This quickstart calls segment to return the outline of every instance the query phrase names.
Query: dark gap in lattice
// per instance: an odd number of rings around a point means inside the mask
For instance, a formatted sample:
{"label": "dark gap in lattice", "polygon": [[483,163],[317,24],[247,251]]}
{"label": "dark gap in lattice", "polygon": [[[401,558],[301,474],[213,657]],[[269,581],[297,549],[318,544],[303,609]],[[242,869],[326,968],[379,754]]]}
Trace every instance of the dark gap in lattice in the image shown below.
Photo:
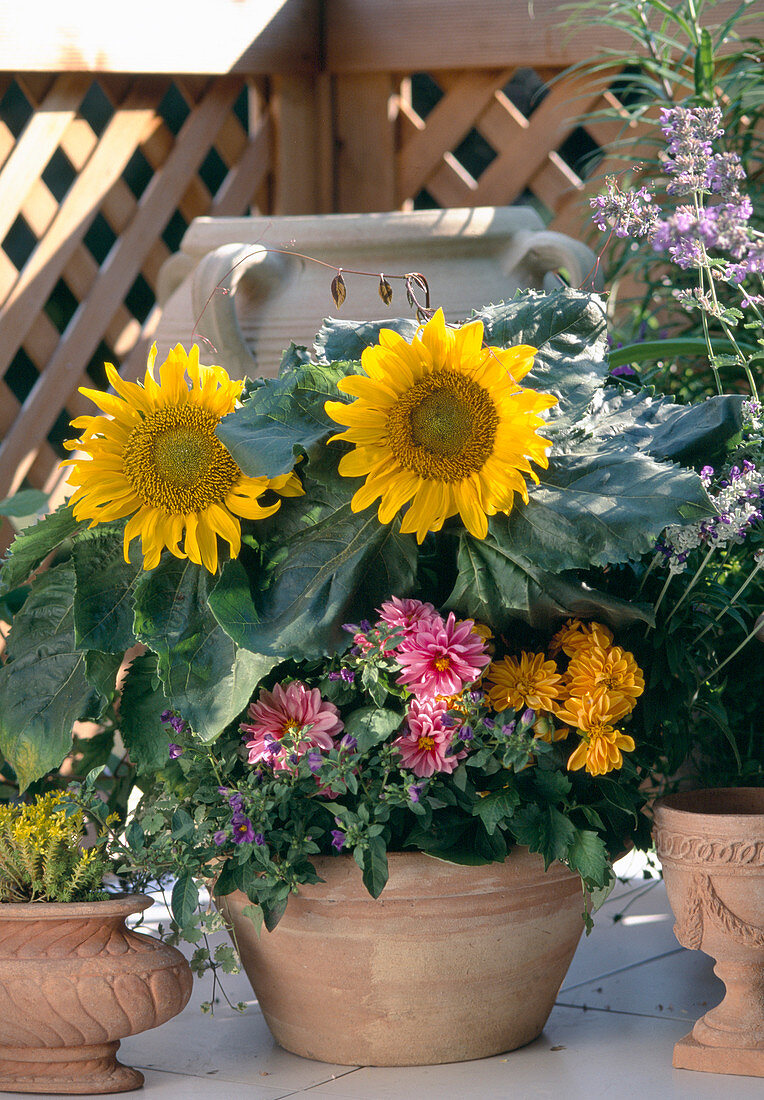
{"label": "dark gap in lattice", "polygon": [[165,227],[161,235],[162,240],[172,253],[179,251],[181,241],[186,230],[187,224],[179,211],[175,211]]}
{"label": "dark gap in lattice", "polygon": [[110,387],[104,364],[108,362],[119,368],[120,364],[115,362],[113,351],[102,339],[87,365],[86,370],[87,375],[94,388],[106,390]]}
{"label": "dark gap in lattice", "polygon": [[153,169],[140,149],[136,149],[127,164],[122,174],[123,179],[138,201],[141,197],[144,191],[153,176]]}
{"label": "dark gap in lattice", "polygon": [[249,132],[249,87],[245,85],[235,101],[232,110],[246,134]]}
{"label": "dark gap in lattice", "polygon": [[[64,408],[60,413],[47,434],[47,440],[55,452],[62,458],[66,457],[69,453],[63,445],[64,441],[73,438],[77,435],[76,429],[72,429],[70,424],[71,418],[71,414]],[[94,413],[98,411],[94,407]]]}
{"label": "dark gap in lattice", "polygon": [[61,202],[76,178],[77,174],[69,159],[60,147],[55,150],[43,172],[41,178],[57,202]]}
{"label": "dark gap in lattice", "polygon": [[84,243],[99,266],[103,263],[110,250],[116,242],[117,238],[111,227],[103,215],[99,211],[85,234],[83,239]]}
{"label": "dark gap in lattice", "polygon": [[18,214],[2,243],[2,247],[8,257],[19,271],[23,268],[37,244],[37,238],[22,215]]}
{"label": "dark gap in lattice", "polygon": [[211,195],[215,195],[227,176],[228,170],[226,165],[214,147],[212,147],[202,163],[198,173]]}
{"label": "dark gap in lattice", "polygon": [[38,378],[38,371],[34,363],[22,347],[14,356],[5,375],[5,381],[11,391],[20,403],[24,402]]}
{"label": "dark gap in lattice", "polygon": [[413,110],[423,119],[427,116],[443,97],[444,93],[431,76],[425,72],[411,74],[411,93]]}
{"label": "dark gap in lattice", "polygon": [[107,125],[114,115],[114,109],[108,98],[96,80],[90,86],[81,103],[79,113],[81,117],[87,121],[96,136],[100,137]]}
{"label": "dark gap in lattice", "polygon": [[518,110],[527,118],[531,116],[549,92],[549,88],[532,68],[519,68],[515,72],[509,82],[503,87],[502,91]]}
{"label": "dark gap in lattice", "polygon": [[0,117],[16,139],[19,136],[34,112],[34,108],[25,95],[16,81],[12,81],[0,102]]}
{"label": "dark gap in lattice", "polygon": [[482,173],[498,155],[496,151],[475,128],[472,128],[457,148],[452,151],[459,162],[464,166],[474,179],[478,180]]}
{"label": "dark gap in lattice", "polygon": [[153,292],[143,275],[140,272],[124,298],[124,303],[136,319],[143,324],[152,308],[155,300]]}
{"label": "dark gap in lattice", "polygon": [[525,188],[518,196],[513,199],[511,205],[518,206],[528,206],[534,208],[547,226],[551,222],[554,216],[554,212],[544,203],[529,189]]}
{"label": "dark gap in lattice", "polygon": [[190,109],[179,89],[175,84],[171,84],[158,106],[157,111],[173,135],[177,135],[190,112]]}
{"label": "dark gap in lattice", "polygon": [[590,175],[603,156],[601,148],[583,127],[575,127],[558,148],[557,153],[582,180]]}
{"label": "dark gap in lattice", "polygon": [[413,199],[413,205],[414,209],[440,209],[440,205],[426,189],[421,189]]}
{"label": "dark gap in lattice", "polygon": [[608,89],[620,102],[627,109],[644,103],[648,98],[648,92],[639,78],[642,69],[637,65],[631,65],[625,67],[614,79]]}
{"label": "dark gap in lattice", "polygon": [[59,279],[44,307],[45,312],[60,334],[63,333],[71,320],[79,304],[77,299],[63,279]]}

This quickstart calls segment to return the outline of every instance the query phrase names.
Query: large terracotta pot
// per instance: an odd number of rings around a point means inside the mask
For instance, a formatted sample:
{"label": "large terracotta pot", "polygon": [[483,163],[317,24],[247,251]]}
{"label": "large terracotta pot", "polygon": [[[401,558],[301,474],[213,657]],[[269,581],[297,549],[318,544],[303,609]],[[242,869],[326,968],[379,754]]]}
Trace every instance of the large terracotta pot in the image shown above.
{"label": "large terracotta pot", "polygon": [[127,930],[124,918],[151,906],[151,899],[143,895],[129,895],[92,903],[52,903],[0,904],[0,1091],[33,1093],[84,1094],[127,1091],[143,1085],[143,1074],[116,1061],[119,1039],[157,1026],[179,1013],[190,998],[192,978],[188,964],[180,951],[149,936]]}
{"label": "large terracotta pot", "polygon": [[263,930],[260,937],[242,910],[249,902],[240,892],[220,900],[229,917],[244,966],[266,1020],[279,1045],[310,1059],[349,1065],[421,1065],[477,1059],[517,1048],[537,1038],[545,1025],[581,935],[583,903],[580,879],[558,863],[545,872],[541,858],[519,847],[501,864],[473,867],[452,865],[418,853],[394,853],[389,855],[390,879],[379,900],[372,899],[363,885],[359,869],[350,855],[315,857],[314,864],[324,883],[304,887],[290,898],[285,915],[272,933]]}
{"label": "large terracotta pot", "polygon": [[702,950],[717,960],[714,969],[727,988],[723,1001],[697,1021],[691,1033],[674,1046],[674,1067],[713,1072],[764,1076],[764,788],[731,788],[685,792],[659,800],[655,806],[655,841],[665,880],[669,900],[676,919],[675,934],[684,947]]}

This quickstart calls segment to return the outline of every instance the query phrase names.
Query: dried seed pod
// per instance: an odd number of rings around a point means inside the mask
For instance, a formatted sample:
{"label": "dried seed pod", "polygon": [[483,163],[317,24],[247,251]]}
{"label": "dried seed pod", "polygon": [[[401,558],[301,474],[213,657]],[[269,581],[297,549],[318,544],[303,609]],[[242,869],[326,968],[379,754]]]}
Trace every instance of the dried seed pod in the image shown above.
{"label": "dried seed pod", "polygon": [[393,296],[393,290],[391,285],[385,278],[383,274],[380,274],[379,290],[379,295],[385,305],[389,306],[392,302]]}
{"label": "dried seed pod", "polygon": [[337,308],[341,307],[346,297],[346,285],[342,276],[341,270],[339,270],[336,276],[332,279],[331,288],[332,297]]}

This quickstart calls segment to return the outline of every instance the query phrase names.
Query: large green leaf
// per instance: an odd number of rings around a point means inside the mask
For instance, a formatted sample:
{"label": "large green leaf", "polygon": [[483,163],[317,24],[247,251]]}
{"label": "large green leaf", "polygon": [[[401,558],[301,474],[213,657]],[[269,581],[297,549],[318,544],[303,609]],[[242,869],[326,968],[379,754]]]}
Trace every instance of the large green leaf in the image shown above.
{"label": "large green leaf", "polygon": [[140,554],[134,542],[131,564],[124,561],[122,529],[107,527],[81,533],[73,544],[73,557],[76,575],[76,592],[74,608],[75,635],[78,648],[109,653],[124,653],[136,640],[133,631],[133,593],[141,573]]}
{"label": "large green leaf", "polygon": [[238,647],[207,610],[193,632],[186,635],[171,649],[159,653],[157,668],[171,705],[178,710],[202,739],[213,740],[237,717],[246,706],[260,681],[278,662],[278,657],[265,656]]}
{"label": "large green leaf", "polygon": [[17,537],[10,548],[9,555],[3,562],[0,571],[0,592],[5,592],[15,588],[24,582],[50,552],[57,548],[85,525],[85,521],[77,522],[68,506],[63,506],[55,512],[26,529]]}
{"label": "large green leaf", "polygon": [[157,672],[157,656],[150,652],[134,658],[127,673],[122,692],[120,711],[120,729],[125,747],[128,751],[132,762],[140,771],[160,768],[167,763],[170,739],[160,719],[162,712],[168,708],[168,701],[164,696]]}
{"label": "large green leaf", "polygon": [[184,636],[198,628],[209,591],[209,572],[187,559],[181,559],[165,554],[157,567],[140,575],[135,586],[134,599],[134,628],[137,639],[156,652],[167,651],[177,644]]}
{"label": "large green leaf", "polygon": [[504,630],[513,619],[522,619],[537,629],[549,630],[561,619],[570,617],[603,621],[617,629],[635,621],[653,622],[649,606],[627,601],[590,587],[573,572],[548,573],[513,557],[511,549],[496,537],[497,520],[492,520],[487,538],[480,540],[466,533],[461,534],[457,561],[458,577],[446,605],[463,615],[486,623],[496,630]]}
{"label": "large green leaf", "polygon": [[604,305],[598,296],[567,288],[562,288],[548,294],[526,290],[515,300],[486,307],[475,312],[469,320],[481,320],[484,325],[484,339],[487,344],[502,347],[525,344],[538,348],[533,368],[522,382],[524,386],[556,394],[560,403],[549,412],[551,420],[562,425],[575,423],[585,410],[607,375],[606,317]]}
{"label": "large green leaf", "polygon": [[20,491],[10,497],[0,501],[0,516],[16,517],[26,517],[43,510],[48,502],[48,494],[36,489],[29,489]]}
{"label": "large green leaf", "polygon": [[326,478],[321,482],[308,480],[308,494],[282,505],[278,534],[261,545],[262,569],[259,573],[257,591],[251,592],[248,578],[240,562],[228,562],[209,603],[219,623],[237,643],[258,653],[313,658],[337,651],[348,640],[340,624],[362,616],[392,593],[402,595],[412,590],[416,571],[416,548],[413,536],[401,536],[398,520],[389,525],[380,524],[373,509],[353,514],[348,499],[355,486],[342,484],[336,473],[337,454],[333,451],[309,471]]}
{"label": "large green leaf", "polygon": [[529,504],[516,507],[507,519],[497,520],[497,539],[511,551],[513,558],[550,572],[633,561],[654,548],[655,540],[668,525],[698,520],[714,512],[698,475],[616,441],[579,440],[567,451],[554,448],[547,470],[540,473],[540,485],[531,490]]}
{"label": "large green leaf", "polygon": [[579,424],[581,430],[600,439],[617,439],[660,459],[666,459],[686,465],[698,466],[712,462],[725,451],[726,443],[741,430],[743,397],[736,395],[712,396],[701,402],[686,406],[678,405],[669,397],[655,397],[646,392],[626,393],[605,390],[601,401],[596,402],[587,416]]}
{"label": "large green leaf", "polygon": [[136,593],[136,630],[139,638],[157,654],[156,673],[162,681],[168,704],[177,710],[204,740],[213,740],[243,710],[261,678],[277,663],[278,659],[239,649],[210,613],[209,600],[213,577],[202,568],[178,559],[168,559],[140,581]]}
{"label": "large green leaf", "polygon": [[379,333],[382,328],[391,329],[403,335],[410,342],[420,326],[418,322],[409,318],[395,318],[364,322],[327,318],[324,322],[315,342],[315,351],[319,363],[360,360],[364,349],[379,343]]}
{"label": "large green leaf", "polygon": [[22,791],[31,782],[60,765],[70,749],[73,724],[85,711],[92,690],[87,680],[84,654],[75,648],[73,611],[75,576],[73,563],[62,563],[39,578],[23,607],[16,616],[8,643],[8,661],[0,670],[0,751],[15,769]]}
{"label": "large green leaf", "polygon": [[251,397],[242,407],[223,419],[217,429],[217,435],[246,475],[274,477],[292,471],[297,456],[341,429],[323,410],[327,399],[342,399],[336,384],[345,374],[358,370],[358,364],[344,362],[327,365],[296,362],[276,379],[267,379],[253,391]]}

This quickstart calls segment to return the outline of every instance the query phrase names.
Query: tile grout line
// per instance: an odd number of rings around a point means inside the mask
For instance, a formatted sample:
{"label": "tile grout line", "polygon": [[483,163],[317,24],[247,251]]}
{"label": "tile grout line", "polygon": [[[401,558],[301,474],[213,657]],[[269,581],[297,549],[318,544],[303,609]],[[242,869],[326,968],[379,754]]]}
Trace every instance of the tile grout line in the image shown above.
{"label": "tile grout line", "polygon": [[574,1009],[584,1012],[597,1012],[614,1015],[626,1015],[646,1019],[666,1020],[691,1025],[696,1021],[690,1016],[673,1016],[663,1012],[656,1014],[597,1006],[576,1004],[557,1001],[554,1007]]}
{"label": "tile grout line", "polygon": [[577,983],[573,985],[564,986],[560,989],[560,993],[565,993],[591,984],[596,981],[600,981],[646,964],[678,954],[683,953],[686,949],[681,946],[658,955],[650,957],[593,977]]}

